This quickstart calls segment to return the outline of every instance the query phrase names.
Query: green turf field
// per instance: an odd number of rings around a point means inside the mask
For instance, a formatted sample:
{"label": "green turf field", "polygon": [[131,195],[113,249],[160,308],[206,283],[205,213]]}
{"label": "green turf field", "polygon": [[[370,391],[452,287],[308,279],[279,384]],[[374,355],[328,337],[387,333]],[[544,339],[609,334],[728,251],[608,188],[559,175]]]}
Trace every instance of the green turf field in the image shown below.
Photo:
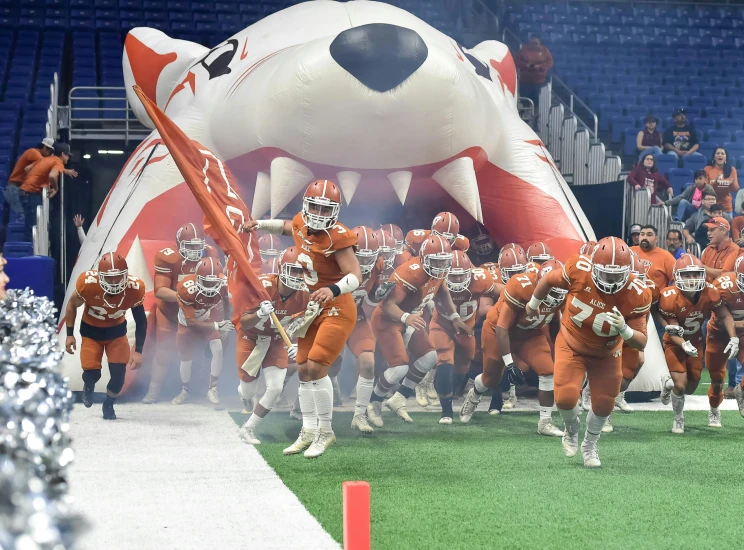
{"label": "green turf field", "polygon": [[[284,457],[281,451],[295,439],[301,425],[283,413],[271,414],[256,433],[263,443],[257,448],[288,486],[333,537],[342,542],[341,483],[346,480],[367,480],[371,484],[373,549],[488,548],[687,548],[694,549],[722,547],[731,542],[734,531],[741,522],[741,459],[744,446],[744,419],[736,412],[722,412],[723,430],[707,428],[707,411],[686,413],[686,433],[681,436],[670,433],[672,411],[613,414],[615,433],[603,435],[600,441],[601,470],[585,470],[580,453],[570,459],[563,456],[560,439],[536,435],[537,414],[515,413],[493,417],[480,413],[467,425],[439,426],[437,414],[412,413],[415,423],[408,426],[387,413],[385,427],[369,438],[350,430],[351,413],[334,413],[334,428],[339,441],[317,461],[300,456]],[[241,425],[247,416],[233,413],[233,419]]]}

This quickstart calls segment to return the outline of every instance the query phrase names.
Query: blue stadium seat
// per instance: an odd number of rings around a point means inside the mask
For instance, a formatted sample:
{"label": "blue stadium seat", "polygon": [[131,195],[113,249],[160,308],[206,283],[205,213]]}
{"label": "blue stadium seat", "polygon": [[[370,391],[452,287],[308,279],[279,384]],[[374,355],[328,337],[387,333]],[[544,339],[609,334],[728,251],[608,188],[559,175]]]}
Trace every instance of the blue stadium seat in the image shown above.
{"label": "blue stadium seat", "polygon": [[674,195],[676,196],[689,184],[694,183],[694,172],[688,168],[673,168],[668,171],[667,177],[674,191]]}
{"label": "blue stadium seat", "polygon": [[720,126],[722,130],[728,130],[729,132],[733,132],[744,128],[744,123],[742,119],[736,118],[724,118],[719,121]]}
{"label": "blue stadium seat", "polygon": [[721,107],[716,107],[711,105],[705,108],[705,117],[710,118],[716,120],[722,119],[727,117],[727,110]]}
{"label": "blue stadium seat", "polygon": [[635,128],[635,118],[625,115],[623,116],[616,116],[612,117],[611,130],[611,138],[613,143],[620,143],[623,135],[626,128]]}
{"label": "blue stadium seat", "polygon": [[22,242],[24,239],[25,225],[20,223],[9,223],[6,229],[6,240],[14,242]]}
{"label": "blue stadium seat", "polygon": [[33,256],[33,244],[29,242],[12,242],[6,241],[3,247],[3,255],[7,258],[18,258],[22,257]]}
{"label": "blue stadium seat", "polygon": [[735,141],[744,143],[744,130],[737,130],[733,133]]}
{"label": "blue stadium seat", "polygon": [[637,155],[636,142],[637,135],[639,130],[638,128],[625,128],[623,135],[623,155],[628,156],[632,156]]}
{"label": "blue stadium seat", "polygon": [[613,103],[625,106],[637,104],[636,97],[631,94],[625,94],[619,93],[617,94],[613,94],[611,95]]}
{"label": "blue stadium seat", "polygon": [[667,174],[669,170],[677,167],[678,162],[677,158],[671,155],[661,154],[654,155],[654,156],[658,170],[663,174]]}
{"label": "blue stadium seat", "polygon": [[653,93],[663,96],[667,96],[674,95],[674,86],[670,85],[656,85],[652,87]]}
{"label": "blue stadium seat", "polygon": [[728,154],[731,159],[737,158],[744,155],[744,142],[726,142],[721,145],[727,150]]}
{"label": "blue stadium seat", "polygon": [[636,119],[644,116],[649,113],[649,108],[645,105],[626,105],[626,114]]}
{"label": "blue stadium seat", "polygon": [[708,159],[701,156],[696,156],[692,155],[690,156],[684,156],[682,160],[682,164],[683,168],[688,168],[694,172],[694,171],[703,169],[708,162]]}
{"label": "blue stadium seat", "polygon": [[616,116],[623,116],[623,110],[622,106],[608,103],[601,103],[599,110],[599,129],[603,131],[609,131],[612,119]]}
{"label": "blue stadium seat", "polygon": [[709,161],[712,157],[714,150],[720,145],[715,142],[700,142],[700,146],[698,151]]}
{"label": "blue stadium seat", "polygon": [[713,104],[711,98],[708,98],[700,96],[698,97],[690,97],[688,103],[690,107],[697,107],[703,109]]}
{"label": "blue stadium seat", "polygon": [[687,119],[690,120],[702,116],[702,109],[698,107],[690,106],[692,107],[687,107],[685,108],[686,114]]}
{"label": "blue stadium seat", "polygon": [[727,142],[731,140],[731,133],[727,131],[723,130],[710,130],[705,137],[705,141],[708,141],[714,143],[722,143]]}
{"label": "blue stadium seat", "polygon": [[627,86],[627,93],[636,95],[647,94],[649,91],[649,87],[646,85],[641,85],[636,84]]}

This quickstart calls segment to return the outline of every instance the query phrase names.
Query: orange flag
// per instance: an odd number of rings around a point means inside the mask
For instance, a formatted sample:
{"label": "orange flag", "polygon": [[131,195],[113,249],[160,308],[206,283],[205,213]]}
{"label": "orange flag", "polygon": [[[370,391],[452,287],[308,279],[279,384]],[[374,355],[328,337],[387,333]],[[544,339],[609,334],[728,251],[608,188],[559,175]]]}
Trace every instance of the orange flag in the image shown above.
{"label": "orange flag", "polygon": [[253,233],[239,235],[237,229],[246,221],[251,219],[249,211],[237,192],[235,182],[227,167],[208,149],[187,136],[135,84],[134,89],[158,131],[185,181],[195,197],[205,216],[205,231],[225,253],[237,267],[238,272],[230,276],[242,281],[241,293],[249,303],[249,307],[257,307],[261,301],[270,299],[257,276],[261,263],[257,240]]}

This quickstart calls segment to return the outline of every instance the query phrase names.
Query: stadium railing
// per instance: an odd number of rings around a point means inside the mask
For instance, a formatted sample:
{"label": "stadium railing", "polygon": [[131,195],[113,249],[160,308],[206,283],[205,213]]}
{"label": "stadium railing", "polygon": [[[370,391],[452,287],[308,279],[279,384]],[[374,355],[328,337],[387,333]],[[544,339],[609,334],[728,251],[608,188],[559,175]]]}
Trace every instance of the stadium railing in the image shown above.
{"label": "stadium railing", "polygon": [[60,128],[69,130],[70,139],[109,140],[124,141],[126,145],[131,141],[140,141],[148,136],[152,132],[138,121],[128,101],[125,87],[98,87],[79,86],[71,89],[68,95],[68,105],[56,105],[60,115]]}

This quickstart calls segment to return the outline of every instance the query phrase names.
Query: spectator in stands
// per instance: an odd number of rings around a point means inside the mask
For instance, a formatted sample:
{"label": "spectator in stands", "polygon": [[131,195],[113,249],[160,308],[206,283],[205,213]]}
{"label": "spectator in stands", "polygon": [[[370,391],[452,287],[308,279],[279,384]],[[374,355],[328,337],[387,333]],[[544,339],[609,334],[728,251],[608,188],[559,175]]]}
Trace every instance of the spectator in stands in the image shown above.
{"label": "spectator in stands", "polygon": [[54,155],[42,159],[35,163],[27,175],[20,189],[21,200],[24,208],[25,220],[25,238],[28,242],[32,242],[32,228],[36,222],[36,208],[42,204],[42,189],[45,187],[49,188],[49,197],[51,198],[58,192],[58,180],[61,173],[67,174],[71,177],[77,177],[77,172],[73,170],[65,171],[65,165],[69,160],[71,156],[69,143],[57,143],[54,148]]}
{"label": "spectator in stands", "polygon": [[683,229],[686,244],[691,244],[697,242],[703,250],[708,245],[707,228],[703,225],[718,214],[722,215],[722,210],[720,206],[716,204],[715,193],[704,192],[701,208],[688,219]]}
{"label": "spectator in stands", "polygon": [[667,196],[671,200],[673,191],[669,182],[657,168],[653,154],[648,153],[643,155],[641,162],[633,168],[627,178],[627,182],[637,191],[644,189],[649,191],[651,198],[651,204],[658,204],[659,202],[657,195],[661,193],[665,194],[665,201]]}
{"label": "spectator in stands", "polygon": [[648,114],[645,119],[645,129],[641,130],[637,135],[636,142],[639,153],[639,162],[648,154],[654,155],[662,153],[662,136],[657,128],[658,120],[655,116]]}
{"label": "spectator in stands", "polygon": [[83,227],[84,220],[80,214],[75,214],[73,217],[73,222],[77,230],[77,233],[79,240],[81,247],[85,240],[86,236],[85,231]]}
{"label": "spectator in stands", "polygon": [[539,99],[540,93],[547,80],[547,74],[554,64],[552,56],[548,48],[541,44],[541,40],[539,35],[533,33],[528,43],[522,45],[517,55],[516,63],[517,67],[520,71],[519,86],[519,95],[530,99],[534,102],[536,116],[539,111]]}
{"label": "spectator in stands", "polygon": [[705,267],[708,280],[710,283],[721,274],[725,263],[729,256],[736,257],[740,250],[730,237],[730,225],[728,220],[722,216],[711,218],[705,225],[708,230],[708,236],[709,244],[705,249],[701,257],[701,261]]}
{"label": "spectator in stands", "polygon": [[670,155],[675,155],[680,161],[684,156],[691,155],[698,155],[703,156],[698,152],[699,146],[699,142],[697,132],[687,122],[686,116],[684,108],[677,108],[673,112],[674,125],[666,129],[663,136],[663,148],[666,153]]}
{"label": "spectator in stands", "polygon": [[742,230],[744,230],[744,215],[739,215],[734,217],[731,223],[732,238],[737,245],[744,248],[744,235],[742,235]]}
{"label": "spectator in stands", "polygon": [[701,205],[704,191],[715,194],[715,190],[712,186],[708,184],[708,178],[707,173],[703,170],[699,170],[694,173],[694,185],[689,186],[683,190],[681,194],[665,202],[665,205],[672,206],[677,206],[676,214],[673,218],[677,221],[685,221],[696,212],[698,211]]}
{"label": "spectator in stands", "polygon": [[630,228],[628,241],[627,241],[630,246],[638,246],[640,241],[641,228],[640,224],[633,224]]}
{"label": "spectator in stands", "polygon": [[667,238],[667,249],[677,261],[685,252],[685,250],[683,246],[684,238],[681,231],[674,229],[668,231]]}
{"label": "spectator in stands", "polygon": [[648,260],[651,264],[647,274],[653,281],[659,289],[666,288],[673,279],[673,269],[676,260],[669,251],[657,246],[658,242],[658,231],[656,227],[652,225],[645,225],[641,228],[640,239],[640,246],[634,246],[630,248],[637,252],[642,260]]}
{"label": "spectator in stands", "polygon": [[705,172],[708,178],[709,183],[714,189],[717,195],[717,202],[722,206],[725,217],[731,221],[733,214],[733,207],[731,193],[739,190],[736,168],[729,162],[729,156],[727,151],[722,146],[715,149],[709,165],[704,168]]}
{"label": "spectator in stands", "polygon": [[26,150],[17,160],[13,170],[9,177],[7,186],[4,193],[6,201],[11,209],[16,215],[16,219],[18,223],[24,223],[24,214],[23,207],[20,200],[20,188],[26,176],[36,162],[42,158],[50,156],[53,152],[54,141],[50,138],[44,138],[36,147]]}

